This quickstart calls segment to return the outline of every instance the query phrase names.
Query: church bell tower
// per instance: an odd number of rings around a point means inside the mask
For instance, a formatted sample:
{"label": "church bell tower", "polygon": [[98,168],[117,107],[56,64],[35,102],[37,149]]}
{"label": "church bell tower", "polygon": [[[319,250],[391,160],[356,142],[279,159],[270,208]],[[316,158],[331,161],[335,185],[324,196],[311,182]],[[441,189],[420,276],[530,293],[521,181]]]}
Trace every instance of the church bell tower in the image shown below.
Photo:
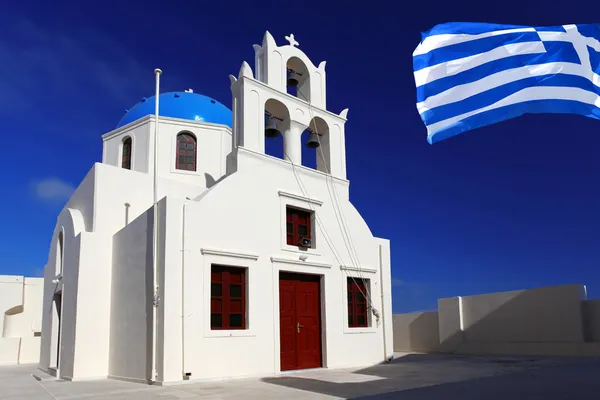
{"label": "church bell tower", "polygon": [[[262,45],[254,45],[255,55],[255,75],[247,62],[243,62],[237,78],[230,74],[233,109],[233,134],[235,147],[242,147],[260,153],[265,153],[265,141],[282,134],[284,141],[284,159],[297,165],[301,164],[303,147],[317,148],[317,170],[346,180],[345,145],[344,130],[348,109],[343,110],[339,115],[326,110],[326,86],[325,61],[321,62],[318,67],[298,48],[299,44],[292,34],[285,37],[289,44],[279,47],[268,30],[264,37]],[[306,129],[310,132],[308,143],[302,143],[301,136]]]}

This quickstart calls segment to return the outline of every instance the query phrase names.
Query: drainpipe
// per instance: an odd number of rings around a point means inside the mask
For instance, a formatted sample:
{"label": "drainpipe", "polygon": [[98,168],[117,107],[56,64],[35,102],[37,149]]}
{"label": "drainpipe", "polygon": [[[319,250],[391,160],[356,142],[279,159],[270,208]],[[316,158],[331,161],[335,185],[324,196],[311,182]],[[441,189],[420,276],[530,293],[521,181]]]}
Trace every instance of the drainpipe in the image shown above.
{"label": "drainpipe", "polygon": [[181,254],[181,267],[182,271],[181,273],[182,277],[181,286],[181,345],[182,357],[181,355],[182,363],[182,379],[186,379],[185,362],[185,332],[184,328],[185,322],[185,298],[184,294],[185,288],[185,232],[186,210],[186,205],[184,202],[183,206],[182,223],[182,237],[181,241],[182,245]]}
{"label": "drainpipe", "polygon": [[381,306],[381,314],[383,334],[383,340],[384,362],[388,362],[387,347],[386,324],[385,304],[384,293],[383,271],[382,254],[382,248],[379,244],[379,248],[380,278],[380,284]]}
{"label": "drainpipe", "polygon": [[152,371],[151,380],[154,384],[157,379],[157,328],[158,321],[157,314],[157,308],[159,304],[159,288],[158,265],[158,216],[157,203],[158,199],[157,188],[158,179],[157,174],[157,162],[158,148],[157,144],[158,138],[159,122],[158,118],[159,112],[159,91],[161,70],[157,68],[154,72],[156,76],[155,112],[154,142],[153,189],[153,272],[154,270],[153,279],[154,290],[153,299],[152,349]]}

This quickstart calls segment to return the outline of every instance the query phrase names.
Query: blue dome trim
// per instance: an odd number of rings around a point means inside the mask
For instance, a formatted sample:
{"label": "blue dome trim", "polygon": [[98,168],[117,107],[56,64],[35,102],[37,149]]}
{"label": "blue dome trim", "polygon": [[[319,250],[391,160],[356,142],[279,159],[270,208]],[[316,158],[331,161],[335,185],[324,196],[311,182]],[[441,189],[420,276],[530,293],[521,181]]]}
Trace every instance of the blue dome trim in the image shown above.
{"label": "blue dome trim", "polygon": [[[221,103],[209,97],[197,93],[179,92],[160,93],[159,114],[161,116],[226,125],[232,127],[232,111]],[[148,115],[153,115],[155,111],[155,96],[147,98],[143,98],[135,105],[127,111],[118,123],[117,128],[121,127],[135,121]]]}

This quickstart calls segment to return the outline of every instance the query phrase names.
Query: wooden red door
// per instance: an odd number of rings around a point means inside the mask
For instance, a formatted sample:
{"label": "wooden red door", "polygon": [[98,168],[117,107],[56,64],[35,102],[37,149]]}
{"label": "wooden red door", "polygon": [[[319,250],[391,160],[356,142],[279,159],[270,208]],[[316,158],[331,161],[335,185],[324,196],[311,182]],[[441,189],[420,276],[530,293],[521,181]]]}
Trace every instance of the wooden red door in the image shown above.
{"label": "wooden red door", "polygon": [[288,370],[315,368],[321,367],[321,336],[320,313],[320,277],[315,275],[286,273],[280,272],[280,337],[281,371]]}

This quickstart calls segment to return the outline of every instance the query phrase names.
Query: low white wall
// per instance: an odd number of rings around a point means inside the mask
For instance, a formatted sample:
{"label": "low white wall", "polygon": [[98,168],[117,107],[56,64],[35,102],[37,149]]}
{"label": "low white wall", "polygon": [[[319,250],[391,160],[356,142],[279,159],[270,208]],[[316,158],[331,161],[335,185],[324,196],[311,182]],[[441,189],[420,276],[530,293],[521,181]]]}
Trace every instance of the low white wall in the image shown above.
{"label": "low white wall", "polygon": [[581,308],[581,303],[584,298],[584,292],[583,285],[564,285],[557,286],[462,297],[461,313],[466,342],[527,342],[538,343],[583,342],[583,322]]}
{"label": "low white wall", "polygon": [[0,338],[0,365],[18,364],[18,358],[20,342],[21,338]]}
{"label": "low white wall", "polygon": [[32,363],[38,363],[40,358],[40,351],[41,337],[33,337],[21,338],[20,350],[19,355],[19,364]]}
{"label": "low white wall", "polygon": [[445,351],[453,351],[459,343],[463,341],[463,332],[461,328],[461,300],[459,297],[438,299],[439,327],[440,350]]}
{"label": "low white wall", "polygon": [[590,301],[585,300],[585,291],[583,285],[565,285],[480,295],[439,299],[438,304],[438,313],[421,313],[394,315],[395,351],[436,351],[435,336],[439,333],[439,351],[452,353],[560,356],[600,356],[600,300]]}
{"label": "low white wall", "polygon": [[583,302],[583,312],[585,324],[584,329],[585,337],[586,341],[591,342],[600,342],[600,300],[588,300]]}
{"label": "low white wall", "polygon": [[39,361],[40,347],[40,339],[39,334],[41,327],[43,284],[43,278],[26,278],[22,276],[0,276],[0,333],[0,364],[35,363]]}
{"label": "low white wall", "polygon": [[393,324],[394,352],[400,352],[414,351],[421,352],[434,352],[439,350],[440,341],[439,332],[439,323],[438,312],[421,312],[406,314],[399,314],[393,315]]}
{"label": "low white wall", "polygon": [[40,350],[40,343],[41,337],[33,337],[19,338],[15,337],[13,338],[0,338],[0,365],[7,365],[37,363],[39,362]]}

